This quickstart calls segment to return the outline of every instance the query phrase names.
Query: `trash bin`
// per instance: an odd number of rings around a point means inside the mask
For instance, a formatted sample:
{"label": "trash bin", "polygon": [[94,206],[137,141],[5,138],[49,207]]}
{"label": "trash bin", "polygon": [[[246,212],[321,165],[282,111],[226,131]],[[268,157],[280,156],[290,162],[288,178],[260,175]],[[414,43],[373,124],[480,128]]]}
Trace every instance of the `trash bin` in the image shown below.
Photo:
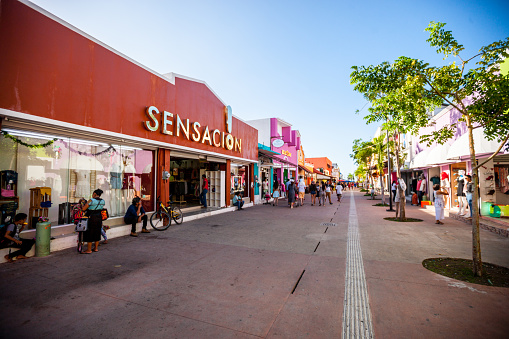
{"label": "trash bin", "polygon": [[50,254],[50,250],[51,228],[51,222],[38,222],[36,225],[36,232],[35,255],[37,257],[41,257],[46,256]]}

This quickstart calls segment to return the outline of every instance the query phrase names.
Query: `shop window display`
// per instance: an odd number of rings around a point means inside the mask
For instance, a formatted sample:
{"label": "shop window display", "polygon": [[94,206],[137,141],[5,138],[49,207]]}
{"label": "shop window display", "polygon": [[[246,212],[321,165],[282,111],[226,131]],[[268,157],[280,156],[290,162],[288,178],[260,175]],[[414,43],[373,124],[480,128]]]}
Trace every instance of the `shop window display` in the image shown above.
{"label": "shop window display", "polygon": [[245,186],[245,169],[241,166],[236,165],[232,164],[231,167],[231,196],[232,196],[237,193],[241,193],[244,194]]}
{"label": "shop window display", "polygon": [[[102,198],[105,200],[110,216],[123,216],[133,197],[140,196],[147,211],[154,209],[151,193],[153,189],[153,152],[124,146],[112,145],[86,140],[49,136],[22,131],[8,131],[22,143],[2,136],[0,140],[0,150],[3,155],[0,159],[0,170],[16,172],[17,176],[17,184],[12,199],[19,199],[17,211],[27,213],[34,218],[40,215],[48,216],[52,225],[70,224],[72,207],[82,198],[89,199],[93,191],[98,188],[104,191]],[[49,140],[55,140],[51,145],[37,148],[25,146],[45,143]],[[29,220],[29,226],[34,227],[33,220]]]}
{"label": "shop window display", "polygon": [[84,142],[72,142],[70,166],[72,170],[71,174],[69,195],[72,203],[76,203],[81,198],[90,199],[92,191],[99,187],[104,192],[102,197],[105,201],[105,205],[111,217],[124,215],[132,200],[136,196],[141,197],[144,208],[148,211],[153,210],[153,202],[151,201],[152,183],[153,152],[120,145],[109,145],[105,144],[91,145]]}

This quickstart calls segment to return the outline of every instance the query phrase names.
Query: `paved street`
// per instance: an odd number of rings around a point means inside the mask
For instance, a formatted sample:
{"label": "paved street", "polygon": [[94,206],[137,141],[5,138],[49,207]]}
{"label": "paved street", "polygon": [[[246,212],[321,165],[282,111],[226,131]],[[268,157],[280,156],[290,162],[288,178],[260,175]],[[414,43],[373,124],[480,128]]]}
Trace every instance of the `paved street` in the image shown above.
{"label": "paved street", "polygon": [[[166,231],[114,239],[107,245],[101,245],[98,254],[78,255],[72,248],[44,258],[32,258],[22,262],[0,265],[1,338],[124,338],[128,337],[161,338],[340,338],[346,325],[351,329],[361,323],[367,332],[377,338],[506,338],[509,330],[509,289],[473,285],[442,277],[424,269],[421,263],[423,259],[441,256],[470,258],[471,236],[470,226],[447,217],[445,225],[435,225],[433,216],[413,206],[408,206],[408,216],[424,219],[422,223],[398,223],[382,220],[388,214],[384,208],[376,207],[360,193],[347,191],[341,205],[311,206],[308,196],[304,206],[290,210],[284,200],[279,207],[260,205],[241,211],[223,214],[182,224]],[[483,258],[485,262],[509,266],[509,239],[481,230]],[[358,260],[352,285],[345,296],[346,261]],[[354,318],[344,299],[354,303],[352,310],[363,308],[364,318]],[[368,301],[361,296],[364,285]],[[359,297],[364,304],[354,304]],[[337,226],[321,226],[332,222]],[[372,328],[366,323],[371,318]]]}

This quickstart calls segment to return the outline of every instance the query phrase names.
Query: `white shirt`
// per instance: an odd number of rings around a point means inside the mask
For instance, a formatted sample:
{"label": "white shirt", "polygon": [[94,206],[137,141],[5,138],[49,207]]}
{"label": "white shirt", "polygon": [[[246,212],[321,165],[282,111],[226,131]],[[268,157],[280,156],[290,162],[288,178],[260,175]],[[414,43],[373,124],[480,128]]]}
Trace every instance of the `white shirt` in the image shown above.
{"label": "white shirt", "polygon": [[329,185],[327,185],[325,191],[326,192],[331,192],[331,189]]}
{"label": "white shirt", "polygon": [[298,184],[299,192],[305,192],[305,185],[304,181],[299,181],[299,186]]}
{"label": "white shirt", "polygon": [[337,185],[336,189],[337,193],[338,194],[342,194],[342,186],[341,185]]}

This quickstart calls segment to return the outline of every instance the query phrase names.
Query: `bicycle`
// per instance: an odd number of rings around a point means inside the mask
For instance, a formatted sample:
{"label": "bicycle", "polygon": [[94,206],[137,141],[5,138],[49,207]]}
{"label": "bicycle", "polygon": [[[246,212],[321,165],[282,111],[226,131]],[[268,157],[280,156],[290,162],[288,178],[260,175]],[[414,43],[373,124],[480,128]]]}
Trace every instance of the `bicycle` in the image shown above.
{"label": "bicycle", "polygon": [[161,231],[165,230],[171,226],[171,220],[173,219],[177,225],[183,223],[183,214],[178,206],[173,206],[172,200],[168,201],[168,206],[165,206],[160,200],[160,196],[157,199],[157,204],[158,208],[156,212],[151,215],[150,219],[150,223],[152,227],[156,230]]}

